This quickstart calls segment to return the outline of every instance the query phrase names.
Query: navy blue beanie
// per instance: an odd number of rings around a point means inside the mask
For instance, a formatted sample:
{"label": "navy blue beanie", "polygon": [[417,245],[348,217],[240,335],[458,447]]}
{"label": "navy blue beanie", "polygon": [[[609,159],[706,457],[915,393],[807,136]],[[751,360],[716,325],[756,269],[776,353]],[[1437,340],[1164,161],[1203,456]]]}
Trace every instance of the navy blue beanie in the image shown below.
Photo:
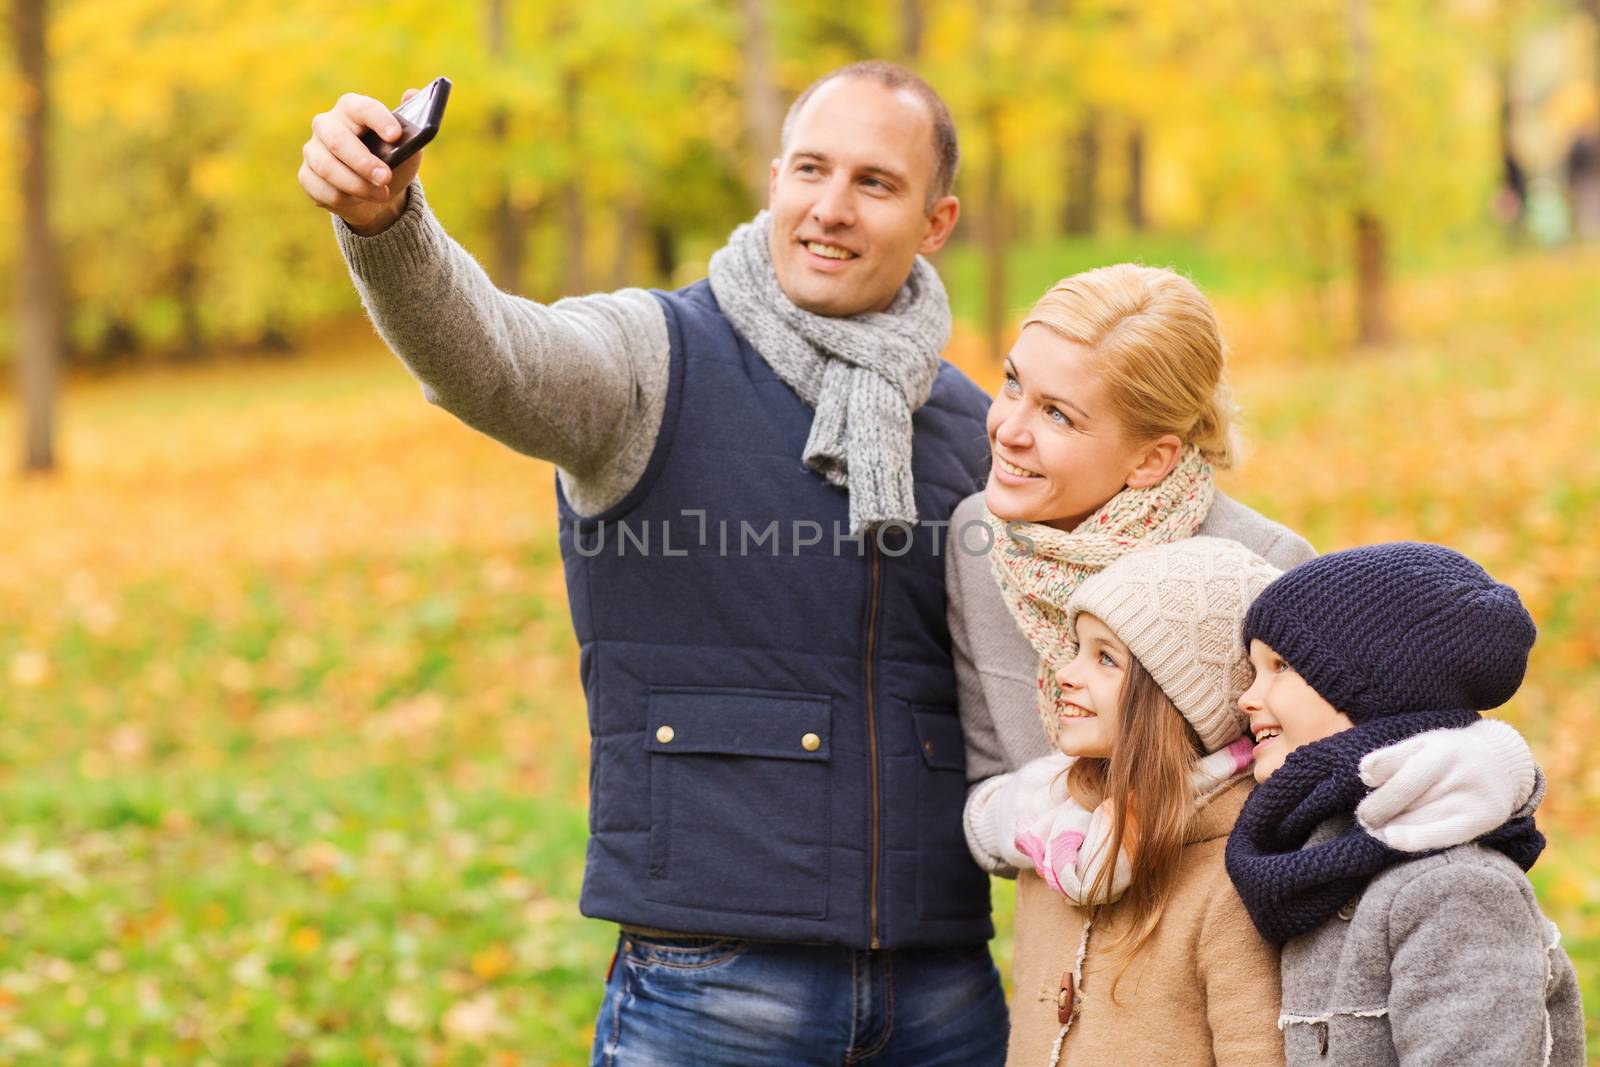
{"label": "navy blue beanie", "polygon": [[1273,649],[1328,702],[1358,724],[1383,715],[1452,709],[1489,710],[1507,702],[1521,685],[1537,629],[1514,589],[1494,581],[1481,566],[1458,552],[1432,544],[1397,542],[1332,553],[1294,567],[1265,588],[1248,610],[1242,630],[1245,643],[1257,638]]}

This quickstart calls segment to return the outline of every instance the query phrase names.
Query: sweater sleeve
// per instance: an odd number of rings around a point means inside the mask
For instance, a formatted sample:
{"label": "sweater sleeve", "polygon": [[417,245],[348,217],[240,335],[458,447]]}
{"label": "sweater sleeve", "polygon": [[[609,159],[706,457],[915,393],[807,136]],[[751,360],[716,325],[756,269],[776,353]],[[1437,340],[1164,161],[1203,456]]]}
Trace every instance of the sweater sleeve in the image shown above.
{"label": "sweater sleeve", "polygon": [[946,565],[947,620],[952,642],[952,654],[957,686],[957,700],[965,747],[965,765],[969,783],[977,783],[1013,768],[1007,766],[1006,754],[983,683],[969,617],[972,602],[963,587],[962,558],[954,537],[947,540]]}
{"label": "sweater sleeve", "polygon": [[1272,1067],[1285,1063],[1285,1042],[1277,1024],[1281,1005],[1280,959],[1278,949],[1266,941],[1255,928],[1241,900],[1224,873],[1219,873],[1202,921],[1196,953],[1198,975],[1205,997],[1207,1020],[1212,1035],[1213,1057],[1216,1067]]}
{"label": "sweater sleeve", "polygon": [[1544,1063],[1547,1026],[1545,991],[1548,964],[1543,933],[1522,889],[1507,871],[1470,863],[1448,863],[1422,873],[1397,893],[1390,910],[1390,974],[1389,1020],[1398,1060],[1405,1067],[1432,1067],[1468,1063],[1491,1063],[1505,1067],[1539,1067]]}
{"label": "sweater sleeve", "polygon": [[[1028,762],[1051,752],[1034,710],[1032,676],[1038,661],[1015,627],[987,571],[987,556],[968,556],[957,531],[946,540],[947,621],[951,636],[959,715],[963,730],[968,793],[963,818],[969,850],[981,868],[1000,877],[1014,878],[1018,870],[1002,855],[1015,821],[1006,817],[1012,806],[993,802],[1004,798],[999,781]],[[981,519],[982,505],[971,498],[959,505],[951,519],[952,530]],[[983,560],[983,572],[974,573],[973,560]]]}
{"label": "sweater sleeve", "polygon": [[990,805],[1004,778],[1005,756],[976,664],[968,623],[958,548],[953,538],[947,540],[946,571],[947,613],[957,687],[958,710],[964,736],[965,764],[970,786],[962,818],[970,853],[983,870],[1002,877],[1015,878],[1016,869],[1004,861],[994,837]]}
{"label": "sweater sleeve", "polygon": [[427,204],[420,183],[413,182],[402,217],[380,234],[363,238],[334,216],[335,234],[360,297],[379,334],[421,384],[425,399],[521,453],[552,461],[560,470],[571,504],[582,513],[594,514],[621,499],[642,475],[658,435],[666,399],[670,350],[664,311],[651,293],[637,289],[565,299],[548,306],[498,290],[471,255],[446,234]]}

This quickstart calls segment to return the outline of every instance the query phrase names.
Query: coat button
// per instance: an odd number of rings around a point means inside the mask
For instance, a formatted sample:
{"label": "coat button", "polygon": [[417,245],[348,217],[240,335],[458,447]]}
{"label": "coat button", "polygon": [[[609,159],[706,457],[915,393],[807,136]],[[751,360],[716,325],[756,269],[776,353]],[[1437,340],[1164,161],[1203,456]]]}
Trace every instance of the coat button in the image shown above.
{"label": "coat button", "polygon": [[935,757],[935,746],[933,741],[930,739],[923,742],[923,748],[927,758],[931,760]]}
{"label": "coat button", "polygon": [[1326,1056],[1328,1051],[1329,1041],[1329,1028],[1327,1022],[1319,1022],[1315,1024],[1315,1030],[1318,1040],[1319,1056]]}
{"label": "coat button", "polygon": [[808,732],[804,734],[801,740],[801,744],[804,750],[810,752],[815,752],[820,748],[821,740],[817,734]]}
{"label": "coat button", "polygon": [[675,730],[669,725],[663,725],[658,728],[655,735],[658,742],[662,744],[670,743],[675,738]]}
{"label": "coat button", "polygon": [[1341,906],[1337,912],[1337,918],[1343,921],[1348,922],[1352,920],[1359,904],[1360,899],[1359,895],[1351,899]]}
{"label": "coat button", "polygon": [[1058,1011],[1058,1022],[1064,1025],[1070,1021],[1074,1002],[1074,981],[1071,972],[1064,972],[1061,981],[1061,985],[1056,1000]]}

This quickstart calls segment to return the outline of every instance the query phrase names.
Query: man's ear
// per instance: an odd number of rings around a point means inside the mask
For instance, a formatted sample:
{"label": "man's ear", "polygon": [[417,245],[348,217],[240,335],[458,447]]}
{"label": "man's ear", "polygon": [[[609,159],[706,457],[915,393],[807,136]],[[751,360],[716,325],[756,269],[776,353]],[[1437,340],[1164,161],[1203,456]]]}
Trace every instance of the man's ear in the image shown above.
{"label": "man's ear", "polygon": [[918,249],[919,254],[930,255],[938,251],[949,239],[960,213],[960,204],[957,197],[950,195],[942,198],[935,202],[928,214],[928,227]]}
{"label": "man's ear", "polygon": [[1182,442],[1176,435],[1166,434],[1158,438],[1135,457],[1135,463],[1126,480],[1127,487],[1136,489],[1154,487],[1165,478],[1175,465],[1182,451]]}
{"label": "man's ear", "polygon": [[776,186],[780,170],[781,162],[781,158],[774,157],[771,161],[769,179],[769,207],[770,207],[776,192]]}

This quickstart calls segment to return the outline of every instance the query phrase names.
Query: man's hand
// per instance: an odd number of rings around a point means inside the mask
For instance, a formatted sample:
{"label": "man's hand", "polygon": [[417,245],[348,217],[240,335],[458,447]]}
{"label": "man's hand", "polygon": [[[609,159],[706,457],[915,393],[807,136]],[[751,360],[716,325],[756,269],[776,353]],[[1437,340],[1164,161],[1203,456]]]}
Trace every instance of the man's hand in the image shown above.
{"label": "man's hand", "polygon": [[[298,173],[299,183],[313,202],[344,219],[353,231],[367,237],[384,231],[398,219],[406,207],[408,185],[420,168],[420,150],[393,171],[366,148],[359,137],[370,128],[388,143],[399,140],[402,128],[389,107],[374,98],[347,93],[327,112],[316,115],[311,122],[312,135],[303,148],[303,161]],[[420,90],[406,89],[401,102],[407,101]]]}
{"label": "man's hand", "polygon": [[1365,754],[1359,765],[1362,781],[1373,790],[1358,806],[1356,814],[1362,828],[1389,847],[1404,852],[1433,851],[1470,841],[1500,826],[1524,808],[1534,792],[1538,768],[1523,737],[1505,721],[1484,718],[1467,727],[1430,730]]}

